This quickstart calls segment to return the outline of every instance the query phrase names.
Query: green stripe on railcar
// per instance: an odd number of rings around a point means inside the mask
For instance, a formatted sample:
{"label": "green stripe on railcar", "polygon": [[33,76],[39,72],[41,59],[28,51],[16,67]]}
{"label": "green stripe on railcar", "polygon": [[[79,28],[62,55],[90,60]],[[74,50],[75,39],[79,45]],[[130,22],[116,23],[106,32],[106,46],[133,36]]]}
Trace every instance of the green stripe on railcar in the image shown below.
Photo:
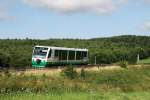
{"label": "green stripe on railcar", "polygon": [[43,68],[47,66],[47,62],[43,61],[42,61],[39,63],[35,62],[37,61],[32,61],[32,67],[37,68]]}
{"label": "green stripe on railcar", "polygon": [[63,65],[61,66],[66,65],[81,65],[86,64],[89,62],[77,61],[65,61],[51,62],[41,62],[38,64],[37,62],[33,61],[32,62],[32,67],[37,68],[41,68],[53,66],[57,66],[61,65],[59,66]]}

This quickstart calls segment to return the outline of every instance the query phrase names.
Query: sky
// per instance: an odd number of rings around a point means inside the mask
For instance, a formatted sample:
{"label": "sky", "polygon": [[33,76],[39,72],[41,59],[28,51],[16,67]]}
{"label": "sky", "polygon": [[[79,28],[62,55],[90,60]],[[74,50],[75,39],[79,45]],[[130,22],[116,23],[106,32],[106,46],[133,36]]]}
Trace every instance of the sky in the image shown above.
{"label": "sky", "polygon": [[24,38],[39,39],[62,38],[86,39],[102,37],[106,37],[124,35],[135,35],[150,36],[150,0],[0,0],[0,39],[9,38]]}

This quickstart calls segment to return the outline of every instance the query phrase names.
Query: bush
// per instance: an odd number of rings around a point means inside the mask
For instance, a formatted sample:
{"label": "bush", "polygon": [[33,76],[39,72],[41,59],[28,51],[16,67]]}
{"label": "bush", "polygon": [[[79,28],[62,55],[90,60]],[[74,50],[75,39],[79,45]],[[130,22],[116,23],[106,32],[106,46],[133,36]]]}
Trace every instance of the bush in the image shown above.
{"label": "bush", "polygon": [[10,77],[11,75],[12,74],[8,71],[10,70],[5,69],[4,72],[4,76]]}
{"label": "bush", "polygon": [[10,59],[9,55],[5,52],[4,51],[0,51],[0,67],[9,67],[9,63]]}
{"label": "bush", "polygon": [[85,78],[86,77],[86,73],[83,67],[81,70],[80,76],[81,78]]}
{"label": "bush", "polygon": [[70,67],[66,67],[63,71],[62,69],[62,75],[70,79],[75,79],[77,76],[78,75],[75,69],[71,66],[68,66]]}
{"label": "bush", "polygon": [[129,67],[128,66],[128,62],[126,61],[120,61],[119,63],[120,67],[125,68]]}

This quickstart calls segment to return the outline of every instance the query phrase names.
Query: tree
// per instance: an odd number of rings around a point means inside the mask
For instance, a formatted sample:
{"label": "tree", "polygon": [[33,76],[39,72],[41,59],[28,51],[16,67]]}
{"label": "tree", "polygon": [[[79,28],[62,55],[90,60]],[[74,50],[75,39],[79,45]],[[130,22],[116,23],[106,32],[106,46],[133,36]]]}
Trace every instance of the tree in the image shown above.
{"label": "tree", "polygon": [[1,51],[0,52],[0,67],[9,67],[9,65],[10,59],[9,54],[5,53],[7,52]]}

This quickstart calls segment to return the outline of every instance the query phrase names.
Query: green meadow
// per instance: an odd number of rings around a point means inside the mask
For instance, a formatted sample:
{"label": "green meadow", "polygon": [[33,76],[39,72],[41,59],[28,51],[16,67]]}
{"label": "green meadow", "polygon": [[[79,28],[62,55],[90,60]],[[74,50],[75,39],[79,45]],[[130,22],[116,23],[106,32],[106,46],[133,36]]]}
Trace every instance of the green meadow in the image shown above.
{"label": "green meadow", "polygon": [[9,95],[2,95],[0,98],[2,100],[150,100],[150,97],[149,92],[131,92],[127,93],[117,92],[112,92],[102,93],[98,92],[94,93],[90,93],[86,92],[88,93],[80,92],[76,92],[74,93],[67,93],[57,94],[47,93],[45,94],[41,93],[43,94],[37,93],[39,94],[31,93],[20,93],[13,95],[15,94]]}
{"label": "green meadow", "polygon": [[149,58],[140,60],[138,64],[150,64],[150,56]]}
{"label": "green meadow", "polygon": [[27,75],[23,72],[20,73],[8,71],[4,71],[0,73],[0,100],[149,100],[150,98],[150,94],[149,96],[150,90],[150,66],[142,66],[138,67],[132,67],[115,69],[107,70],[89,71],[85,70],[84,72],[77,71],[74,78],[70,78],[63,75],[62,72],[55,76],[56,75],[48,75],[44,74],[40,75],[29,74]]}

